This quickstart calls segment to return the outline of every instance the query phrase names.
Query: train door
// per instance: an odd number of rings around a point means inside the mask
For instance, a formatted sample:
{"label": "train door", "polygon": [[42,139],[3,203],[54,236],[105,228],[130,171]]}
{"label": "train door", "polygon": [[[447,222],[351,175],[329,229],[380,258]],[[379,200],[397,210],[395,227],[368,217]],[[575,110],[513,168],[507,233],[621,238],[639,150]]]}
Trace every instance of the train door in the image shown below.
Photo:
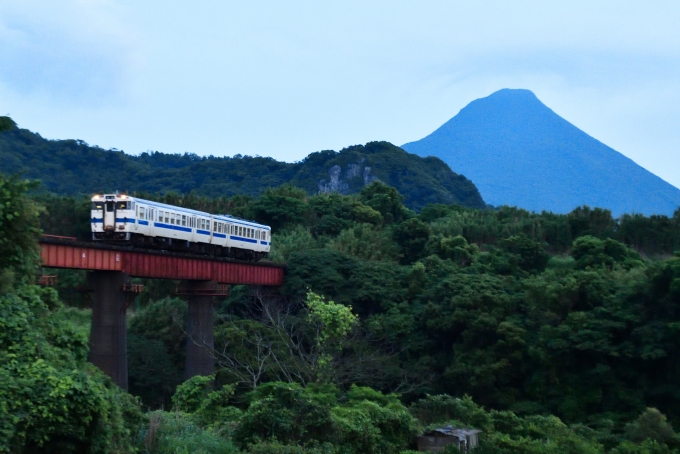
{"label": "train door", "polygon": [[135,220],[134,229],[137,230],[138,230],[139,223],[140,217],[140,213],[142,213],[144,209],[144,207],[140,207],[137,203],[136,205],[136,209]]}
{"label": "train door", "polygon": [[116,211],[115,206],[115,202],[112,200],[107,200],[105,204],[105,209],[103,223],[105,231],[115,231],[115,213]]}

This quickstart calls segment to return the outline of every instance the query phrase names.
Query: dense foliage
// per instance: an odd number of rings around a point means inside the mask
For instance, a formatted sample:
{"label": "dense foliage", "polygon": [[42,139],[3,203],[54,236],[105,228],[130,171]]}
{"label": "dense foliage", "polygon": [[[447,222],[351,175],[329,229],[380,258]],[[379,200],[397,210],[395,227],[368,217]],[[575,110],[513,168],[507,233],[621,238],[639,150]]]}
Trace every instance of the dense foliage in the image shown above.
{"label": "dense foliage", "polygon": [[427,205],[416,215],[395,189],[376,181],[353,196],[334,194],[313,195],[289,185],[266,190],[260,197],[209,198],[195,194],[146,195],[176,204],[256,218],[275,226],[273,259],[287,263],[286,285],[280,289],[233,287],[228,298],[215,302],[215,375],[183,381],[186,303],[175,296],[173,282],[151,281],[130,310],[128,327],[130,390],[149,411],[143,416],[134,400],[86,362],[89,311],[72,307],[83,304],[74,288],[83,281],[83,273],[61,272],[57,292],[34,286],[38,219],[46,232],[77,235],[88,216],[87,199],[39,195],[45,209],[25,195],[31,184],[3,177],[0,243],[4,280],[0,302],[0,443],[9,452],[39,452],[372,453],[406,453],[415,448],[415,435],[445,424],[481,429],[480,453],[578,453],[649,454],[680,452],[680,441],[672,428],[680,423],[680,392],[676,357],[680,354],[680,257],[673,254],[680,240],[680,211],[673,217],[624,216],[616,220],[605,210],[582,207],[567,215],[539,214],[507,207],[496,210],[479,210],[444,204]]}
{"label": "dense foliage", "polygon": [[19,180],[0,177],[0,275],[2,279],[0,290],[0,452],[94,452],[98,453],[131,451],[134,446],[134,436],[139,429],[141,414],[133,397],[123,392],[98,370],[86,362],[89,327],[75,322],[79,318],[63,307],[54,290],[33,285],[39,263],[37,254],[38,208],[25,194],[32,184]]}
{"label": "dense foliage", "polygon": [[329,190],[337,190],[343,193],[357,193],[367,184],[377,179],[397,188],[404,195],[406,205],[416,210],[429,203],[455,203],[483,209],[484,203],[474,184],[464,177],[455,173],[438,158],[420,158],[386,142],[372,142],[362,146],[351,146],[339,152],[329,150],[313,153],[300,162],[287,163],[260,156],[202,157],[193,154],[171,155],[158,152],[146,152],[134,157],[117,150],[105,150],[78,140],[47,140],[36,134],[8,123],[9,132],[0,135],[0,171],[9,174],[23,173],[28,177],[41,180],[47,190],[60,194],[91,194],[95,192],[132,191],[162,192],[173,191],[187,193],[193,190],[202,195],[216,197],[240,194],[254,196],[262,193],[266,188],[288,183],[304,189],[309,195]]}

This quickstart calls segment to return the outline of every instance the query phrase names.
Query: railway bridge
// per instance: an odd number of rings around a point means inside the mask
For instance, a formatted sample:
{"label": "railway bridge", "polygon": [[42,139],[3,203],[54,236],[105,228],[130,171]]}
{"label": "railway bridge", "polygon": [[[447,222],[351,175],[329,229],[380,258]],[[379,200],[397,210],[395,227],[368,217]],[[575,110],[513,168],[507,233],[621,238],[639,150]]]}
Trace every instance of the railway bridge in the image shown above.
{"label": "railway bridge", "polygon": [[215,296],[226,296],[230,285],[242,284],[266,286],[279,286],[283,283],[285,267],[269,262],[250,262],[186,254],[76,241],[70,238],[45,236],[40,241],[42,266],[46,268],[60,268],[88,270],[88,284],[92,289],[92,319],[89,361],[108,375],[124,390],[128,388],[126,310],[141,288],[131,283],[131,277],[181,280],[178,293],[186,298],[188,305],[187,335],[185,377],[189,378],[196,375],[211,375],[215,369],[212,351],[214,346],[213,321],[213,300]]}

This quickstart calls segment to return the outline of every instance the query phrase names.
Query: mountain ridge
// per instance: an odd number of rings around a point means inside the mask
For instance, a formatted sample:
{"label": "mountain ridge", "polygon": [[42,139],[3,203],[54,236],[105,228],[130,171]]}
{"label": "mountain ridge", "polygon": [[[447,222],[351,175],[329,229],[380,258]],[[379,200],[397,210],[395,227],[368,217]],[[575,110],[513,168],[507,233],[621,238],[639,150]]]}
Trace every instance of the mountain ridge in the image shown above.
{"label": "mountain ridge", "polygon": [[177,155],[154,152],[133,156],[117,150],[105,150],[78,140],[48,140],[28,130],[15,128],[0,134],[0,171],[11,174],[22,173],[28,178],[41,179],[46,190],[60,194],[92,193],[102,191],[188,192],[195,191],[201,195],[217,196],[242,194],[255,196],[266,188],[288,183],[301,187],[311,194],[322,192],[356,193],[372,181],[379,180],[397,188],[410,208],[418,210],[428,203],[455,203],[474,208],[484,208],[485,204],[474,184],[463,176],[455,173],[441,159],[429,157],[423,158],[405,151],[387,142],[374,142],[348,147],[338,152],[328,150],[312,153],[300,162],[287,163],[260,156],[204,157],[189,154]]}
{"label": "mountain ridge", "polygon": [[521,89],[502,89],[484,98],[472,101],[457,114],[425,138],[402,145],[405,150],[423,156],[436,156],[474,181],[487,203],[494,205],[514,205],[534,211],[568,212],[581,205],[597,206],[610,209],[616,215],[631,212],[650,214],[671,214],[680,204],[680,190],[640,166],[630,159],[576,127],[540,101],[532,91]]}

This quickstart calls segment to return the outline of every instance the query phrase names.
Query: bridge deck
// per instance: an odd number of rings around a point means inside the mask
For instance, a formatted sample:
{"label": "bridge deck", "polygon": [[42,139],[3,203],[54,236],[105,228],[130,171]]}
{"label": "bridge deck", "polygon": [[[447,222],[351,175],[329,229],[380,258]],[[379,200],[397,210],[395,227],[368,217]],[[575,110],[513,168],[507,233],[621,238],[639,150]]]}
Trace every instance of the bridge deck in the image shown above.
{"label": "bridge deck", "polygon": [[243,284],[273,286],[279,286],[283,283],[285,267],[271,262],[251,262],[153,250],[147,250],[129,247],[76,241],[66,239],[44,238],[40,241],[42,263],[44,267],[92,270],[120,271],[134,277],[185,280],[208,280],[226,284]]}

